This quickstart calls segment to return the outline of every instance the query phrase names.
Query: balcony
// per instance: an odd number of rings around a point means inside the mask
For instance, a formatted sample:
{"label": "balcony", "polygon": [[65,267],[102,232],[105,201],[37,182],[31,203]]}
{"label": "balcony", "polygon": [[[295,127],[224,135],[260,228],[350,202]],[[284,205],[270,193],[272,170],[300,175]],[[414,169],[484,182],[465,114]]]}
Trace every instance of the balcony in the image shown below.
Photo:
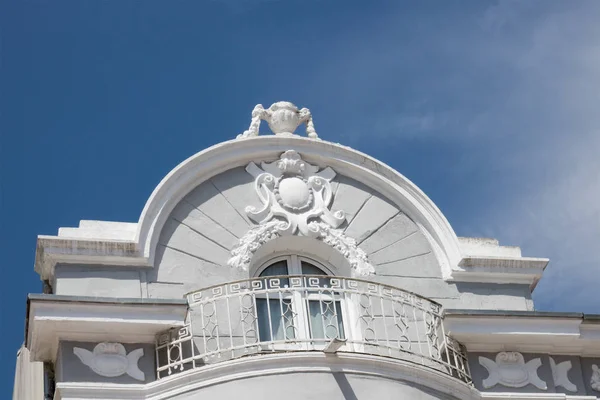
{"label": "balcony", "polygon": [[285,275],[253,278],[198,290],[187,295],[189,308],[186,326],[158,334],[156,342],[157,376],[159,380],[174,374],[233,359],[268,353],[316,351],[328,353],[347,352],[394,358],[437,370],[470,384],[471,380],[465,352],[461,345],[446,335],[442,322],[442,307],[438,303],[392,286],[352,278],[310,275],[290,276]]}

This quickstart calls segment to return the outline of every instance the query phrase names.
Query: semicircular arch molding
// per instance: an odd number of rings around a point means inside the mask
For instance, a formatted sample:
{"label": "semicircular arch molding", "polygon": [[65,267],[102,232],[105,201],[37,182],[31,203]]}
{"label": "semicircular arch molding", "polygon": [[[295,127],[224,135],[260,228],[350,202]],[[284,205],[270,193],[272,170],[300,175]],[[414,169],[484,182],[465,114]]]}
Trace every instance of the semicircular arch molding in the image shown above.
{"label": "semicircular arch molding", "polygon": [[308,163],[332,168],[341,177],[348,177],[366,186],[390,201],[420,228],[431,244],[432,250],[442,268],[442,274],[449,273],[451,266],[457,265],[460,260],[460,254],[457,237],[444,216],[430,199],[409,180],[388,166],[366,155],[347,147],[323,141],[318,141],[297,137],[281,137],[266,136],[225,142],[198,153],[184,161],[167,175],[156,188],[146,204],[139,220],[136,238],[139,250],[152,266],[160,235],[171,213],[182,200],[204,182],[226,171],[239,167],[246,167],[250,162],[275,161],[286,151],[292,149],[299,153]]}

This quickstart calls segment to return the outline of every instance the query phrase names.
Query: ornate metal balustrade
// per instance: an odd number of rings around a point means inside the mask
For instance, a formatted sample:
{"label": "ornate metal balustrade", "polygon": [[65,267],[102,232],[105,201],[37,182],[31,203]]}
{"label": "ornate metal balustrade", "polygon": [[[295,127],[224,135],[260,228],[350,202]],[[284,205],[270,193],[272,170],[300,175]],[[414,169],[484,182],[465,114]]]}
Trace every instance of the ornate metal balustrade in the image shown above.
{"label": "ornate metal balustrade", "polygon": [[262,277],[229,283],[198,290],[187,295],[189,310],[187,325],[158,335],[156,344],[157,374],[159,379],[180,372],[231,359],[262,353],[301,351],[352,352],[397,358],[442,371],[470,384],[471,380],[464,348],[446,335],[442,324],[441,305],[412,293],[390,286],[353,278],[302,275]]}

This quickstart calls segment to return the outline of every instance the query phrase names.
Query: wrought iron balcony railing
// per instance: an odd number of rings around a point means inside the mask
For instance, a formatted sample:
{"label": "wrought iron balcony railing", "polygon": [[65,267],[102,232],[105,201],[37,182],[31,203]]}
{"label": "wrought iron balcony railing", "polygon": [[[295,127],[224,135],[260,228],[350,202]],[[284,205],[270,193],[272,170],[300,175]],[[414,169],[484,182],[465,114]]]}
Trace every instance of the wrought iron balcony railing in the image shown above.
{"label": "wrought iron balcony railing", "polygon": [[189,309],[187,325],[158,335],[156,344],[157,376],[161,379],[172,374],[218,362],[261,353],[304,351],[347,352],[363,353],[400,359],[442,371],[467,383],[471,382],[465,352],[462,346],[445,334],[442,322],[442,308],[439,304],[410,292],[386,285],[353,278],[302,275],[259,277],[210,287],[187,294]]}

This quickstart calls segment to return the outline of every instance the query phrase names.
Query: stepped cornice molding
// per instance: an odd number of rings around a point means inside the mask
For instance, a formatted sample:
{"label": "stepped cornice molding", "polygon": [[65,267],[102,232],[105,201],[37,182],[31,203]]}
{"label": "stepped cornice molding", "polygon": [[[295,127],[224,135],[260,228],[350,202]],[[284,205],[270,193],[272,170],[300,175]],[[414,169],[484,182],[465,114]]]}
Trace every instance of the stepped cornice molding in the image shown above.
{"label": "stepped cornice molding", "polygon": [[600,318],[596,315],[586,315],[579,313],[561,313],[526,311],[455,310],[448,309],[444,313],[444,327],[446,333],[466,346],[468,352],[491,352],[514,351],[525,353],[540,353],[574,355],[589,357],[600,357]]}
{"label": "stepped cornice molding", "polygon": [[171,328],[184,326],[187,313],[187,302],[183,300],[92,298],[88,297],[39,294],[29,295],[27,306],[26,345],[30,352],[32,361],[55,361],[57,354],[59,341],[63,340],[89,342],[154,343],[156,334]]}
{"label": "stepped cornice molding", "polygon": [[147,202],[136,225],[123,223],[121,227],[116,226],[114,239],[105,229],[96,239],[91,229],[63,229],[59,236],[38,236],[35,268],[43,280],[53,281],[55,266],[59,263],[98,264],[113,266],[152,267],[159,234],[170,213],[183,197],[203,182],[227,170],[266,160],[277,160],[282,153],[291,149],[302,155],[303,159],[312,164],[331,167],[339,174],[358,180],[389,199],[419,226],[431,243],[445,279],[455,281],[536,284],[548,260],[523,258],[508,254],[496,256],[496,251],[486,251],[491,257],[468,255],[445,217],[433,202],[411,181],[387,165],[365,154],[345,146],[325,141],[293,136],[279,136],[250,137],[243,140],[236,139],[215,145],[192,156],[173,169],[158,185]]}

